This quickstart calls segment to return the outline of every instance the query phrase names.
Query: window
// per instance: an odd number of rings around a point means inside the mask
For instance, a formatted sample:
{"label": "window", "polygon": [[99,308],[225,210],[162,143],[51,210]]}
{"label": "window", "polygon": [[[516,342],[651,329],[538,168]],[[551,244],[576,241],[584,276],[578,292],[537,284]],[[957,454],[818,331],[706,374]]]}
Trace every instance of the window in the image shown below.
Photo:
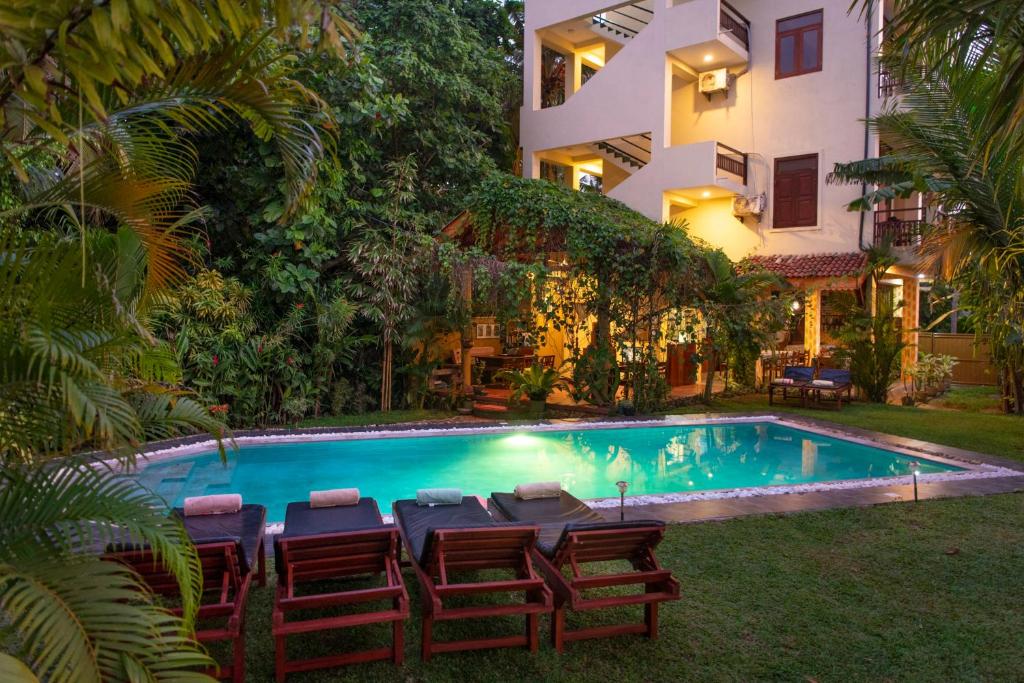
{"label": "window", "polygon": [[778,228],[816,226],[818,221],[818,154],[781,158],[775,160],[773,227]]}
{"label": "window", "polygon": [[776,51],[776,79],[780,79],[820,71],[822,67],[823,33],[823,9],[793,17],[777,20]]}

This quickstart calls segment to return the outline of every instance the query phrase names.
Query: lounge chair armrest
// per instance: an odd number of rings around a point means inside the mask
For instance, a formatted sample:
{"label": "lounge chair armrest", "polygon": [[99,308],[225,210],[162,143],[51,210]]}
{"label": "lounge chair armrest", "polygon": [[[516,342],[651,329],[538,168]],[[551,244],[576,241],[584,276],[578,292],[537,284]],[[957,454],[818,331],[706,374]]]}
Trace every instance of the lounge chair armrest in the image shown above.
{"label": "lounge chair armrest", "polygon": [[404,588],[400,585],[375,588],[278,599],[275,606],[282,611],[289,611],[305,609],[311,609],[391,599],[404,595]]}
{"label": "lounge chair armrest", "polygon": [[586,589],[637,584],[655,584],[662,583],[673,578],[670,570],[656,570],[607,575],[600,575],[580,577],[570,580],[573,586],[580,589]]}
{"label": "lounge chair armrest", "polygon": [[535,579],[521,579],[502,581],[498,581],[467,583],[439,585],[435,586],[435,590],[439,596],[443,597],[453,595],[464,595],[486,593],[515,592],[536,590],[546,585],[541,578]]}

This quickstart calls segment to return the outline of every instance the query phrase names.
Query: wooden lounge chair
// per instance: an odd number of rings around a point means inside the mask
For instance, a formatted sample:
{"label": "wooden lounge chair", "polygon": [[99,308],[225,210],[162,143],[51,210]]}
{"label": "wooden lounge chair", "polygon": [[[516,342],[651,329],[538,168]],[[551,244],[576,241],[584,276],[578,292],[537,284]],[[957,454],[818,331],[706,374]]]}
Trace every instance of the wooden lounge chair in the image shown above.
{"label": "wooden lounge chair", "polygon": [[[652,639],[658,636],[658,608],[660,603],[680,599],[679,584],[670,571],[662,568],[653,552],[665,534],[664,523],[655,521],[608,522],[568,492],[562,491],[558,497],[523,500],[510,493],[492,493],[492,500],[502,516],[514,521],[532,521],[541,525],[541,534],[535,550],[535,560],[554,590],[555,606],[552,618],[552,639],[557,652],[564,652],[564,642],[635,633],[643,634]],[[565,622],[566,607],[578,612],[626,606],[644,605],[644,623],[621,624],[568,631]],[[623,560],[632,563],[633,570],[584,576],[582,564]],[[643,587],[643,592],[589,597],[588,592],[598,589],[624,586]]]}
{"label": "wooden lounge chair", "polygon": [[[414,500],[400,500],[393,504],[394,517],[413,568],[421,585],[422,605],[422,660],[429,661],[434,653],[502,647],[527,647],[532,652],[537,651],[539,643],[539,615],[552,610],[552,593],[535,571],[530,558],[540,529],[534,525],[512,525],[495,522],[475,497],[463,497],[461,504],[421,506]],[[433,639],[434,622],[467,619],[478,619],[524,614],[526,621],[525,633],[521,635],[438,642]],[[513,578],[471,582],[455,579],[455,573],[493,569],[512,570]],[[467,596],[492,596],[485,605],[452,606],[450,601]],[[508,594],[518,594],[524,597],[508,602]]]}
{"label": "wooden lounge chair", "polygon": [[806,406],[807,398],[806,388],[809,382],[813,380],[815,372],[815,368],[808,366],[789,366],[784,368],[782,377],[774,379],[769,385],[769,405],[773,405],[776,392],[781,392],[781,397],[783,401],[793,398],[799,398],[802,405]]}
{"label": "wooden lounge chair", "polygon": [[[208,671],[209,675],[237,683],[245,682],[245,646],[244,627],[246,603],[253,573],[243,569],[243,554],[240,542],[233,539],[196,545],[202,568],[204,592],[203,601],[198,610],[196,640],[201,643],[232,641],[232,664],[220,666],[217,671]],[[105,557],[133,568],[141,577],[155,594],[172,598],[180,598],[180,590],[176,578],[168,572],[161,561],[155,558],[151,550],[143,548],[107,552]],[[219,625],[202,628],[203,624],[215,619]],[[172,613],[181,615],[181,608],[171,608]]]}
{"label": "wooden lounge chair", "polygon": [[818,377],[806,385],[805,390],[811,397],[813,405],[818,406],[834,405],[837,411],[842,409],[844,395],[847,403],[852,402],[852,393],[853,387],[849,370],[839,369],[823,368],[818,371]]}
{"label": "wooden lounge chair", "polygon": [[238,512],[217,514],[186,516],[183,508],[175,508],[172,513],[180,518],[191,540],[197,545],[209,542],[230,539],[237,539],[241,549],[240,560],[244,573],[248,573],[250,567],[257,567],[257,581],[260,586],[266,585],[266,555],[265,551],[266,507],[255,504],[244,504]]}
{"label": "wooden lounge chair", "polygon": [[[272,625],[276,654],[276,681],[281,682],[291,673],[386,659],[401,665],[403,658],[403,623],[409,614],[409,600],[398,563],[400,548],[396,527],[383,523],[376,501],[363,497],[356,505],[312,508],[308,502],[292,503],[287,506],[284,532],[275,539],[275,559],[278,579]],[[365,651],[344,653],[302,660],[287,660],[286,644],[289,636],[388,622],[392,623],[392,643],[388,646]],[[383,586],[342,589],[325,581],[383,577]],[[370,602],[390,603],[386,608],[339,615],[336,608]],[[305,612],[331,610],[330,614],[288,621],[289,615],[299,610]]]}

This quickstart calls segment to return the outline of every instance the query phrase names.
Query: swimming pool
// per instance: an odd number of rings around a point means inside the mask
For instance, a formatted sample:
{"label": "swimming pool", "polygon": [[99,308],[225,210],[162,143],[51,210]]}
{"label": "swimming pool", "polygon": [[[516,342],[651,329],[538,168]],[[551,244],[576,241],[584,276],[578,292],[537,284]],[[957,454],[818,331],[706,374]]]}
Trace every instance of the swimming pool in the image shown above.
{"label": "swimming pool", "polygon": [[509,491],[519,482],[556,480],[581,499],[617,497],[616,481],[630,481],[629,495],[649,495],[894,477],[912,474],[915,459],[922,474],[954,472],[963,468],[770,422],[736,422],[697,425],[643,426],[477,433],[435,436],[401,436],[243,446],[236,452],[230,452],[226,466],[215,452],[169,458],[149,463],[135,477],[170,503],[179,506],[187,496],[232,492],[241,493],[245,501],[267,505],[269,521],[282,521],[287,502],[307,500],[310,490],[358,486],[362,495],[376,498],[385,511],[395,499],[414,497],[418,487],[458,487],[468,494],[487,496],[491,491]]}

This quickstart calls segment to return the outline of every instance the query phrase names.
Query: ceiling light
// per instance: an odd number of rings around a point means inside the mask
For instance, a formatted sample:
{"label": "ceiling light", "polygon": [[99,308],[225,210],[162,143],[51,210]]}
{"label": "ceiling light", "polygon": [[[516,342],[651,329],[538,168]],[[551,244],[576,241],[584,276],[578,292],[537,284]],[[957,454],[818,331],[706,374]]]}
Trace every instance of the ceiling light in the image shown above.
{"label": "ceiling light", "polygon": [[704,55],[703,60],[706,63],[711,63],[714,59],[714,58],[713,54],[709,53],[708,53]]}
{"label": "ceiling light", "polygon": [[702,197],[705,198],[710,198],[711,196],[711,192],[712,191],[706,190],[702,192]]}

